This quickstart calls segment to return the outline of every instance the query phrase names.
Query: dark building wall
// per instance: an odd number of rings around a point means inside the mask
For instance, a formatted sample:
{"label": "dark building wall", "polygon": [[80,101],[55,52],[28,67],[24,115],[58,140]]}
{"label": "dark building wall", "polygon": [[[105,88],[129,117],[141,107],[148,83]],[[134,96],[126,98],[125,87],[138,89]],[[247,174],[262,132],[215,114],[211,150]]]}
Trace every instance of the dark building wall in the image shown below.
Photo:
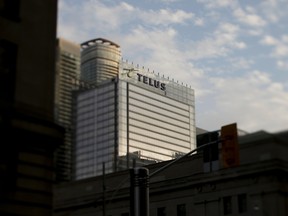
{"label": "dark building wall", "polygon": [[[287,216],[288,187],[287,150],[288,132],[272,134],[262,131],[262,132],[250,134],[239,138],[240,154],[240,165],[235,167],[225,168],[221,167],[217,170],[208,172],[204,172],[203,165],[203,153],[198,153],[179,161],[161,172],[152,176],[150,180],[150,216],[159,216],[164,215],[168,216],[183,215],[207,216],[238,215],[246,216],[250,215],[267,216]],[[103,211],[103,197],[106,199],[105,206],[107,215],[117,216],[128,215],[129,211],[129,190],[130,184],[128,170],[116,173],[92,178],[56,186],[55,191],[54,213],[56,216],[67,215],[102,215]],[[152,173],[169,163],[169,161],[146,166]],[[105,192],[103,189],[103,182],[105,182]]]}
{"label": "dark building wall", "polygon": [[0,215],[52,215],[52,188],[54,180],[53,153],[56,147],[63,142],[63,129],[53,122],[54,88],[55,64],[56,25],[57,15],[57,0],[46,1],[32,0],[0,0],[0,145],[1,149],[0,154]]}
{"label": "dark building wall", "polygon": [[[1,34],[0,36],[1,46],[8,47],[4,53],[2,59],[8,52],[13,59],[9,58],[10,62],[8,63],[1,61],[1,76],[8,76],[7,73],[14,73],[9,76],[14,78],[7,80],[13,87],[14,94],[12,95],[13,99],[13,107],[20,112],[25,112],[29,111],[30,115],[36,116],[47,119],[53,119],[54,93],[52,90],[54,86],[55,66],[56,29],[57,13],[57,0],[52,0],[47,2],[34,0],[21,1],[11,0],[1,0],[0,17]],[[12,13],[17,7],[20,11],[11,17],[3,15]]]}

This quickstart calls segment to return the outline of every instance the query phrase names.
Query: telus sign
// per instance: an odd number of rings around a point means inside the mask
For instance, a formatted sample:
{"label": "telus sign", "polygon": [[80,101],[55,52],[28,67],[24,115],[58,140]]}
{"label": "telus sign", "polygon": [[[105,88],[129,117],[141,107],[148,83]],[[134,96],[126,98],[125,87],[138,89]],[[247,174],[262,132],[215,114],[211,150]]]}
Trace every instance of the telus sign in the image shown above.
{"label": "telus sign", "polygon": [[[143,83],[156,88],[160,88],[160,90],[165,91],[166,89],[166,84],[164,83],[159,82],[161,81],[155,80],[153,79],[143,75],[139,73],[136,74],[139,82],[143,82]],[[127,74],[127,75],[130,79],[131,78],[133,77],[129,71]]]}

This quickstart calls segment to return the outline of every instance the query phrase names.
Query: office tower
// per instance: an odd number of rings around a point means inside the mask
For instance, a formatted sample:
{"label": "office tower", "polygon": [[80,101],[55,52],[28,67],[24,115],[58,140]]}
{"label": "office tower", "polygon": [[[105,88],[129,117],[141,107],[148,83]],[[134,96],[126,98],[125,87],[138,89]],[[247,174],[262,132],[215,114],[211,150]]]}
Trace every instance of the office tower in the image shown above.
{"label": "office tower", "polygon": [[[195,138],[196,134],[195,129],[194,91],[189,87],[179,84],[173,80],[164,77],[133,65],[119,60],[119,66],[118,74],[111,72],[109,76],[103,79],[99,78],[97,83],[97,87],[87,90],[77,92],[76,103],[76,161],[76,179],[85,178],[102,174],[104,166],[107,173],[129,168],[136,165],[142,165],[172,159],[190,151],[195,148]],[[100,53],[96,51],[98,44],[83,43],[86,44],[82,51],[82,56],[90,54],[89,50],[94,50],[94,55]],[[90,65],[91,72],[85,66],[85,74],[96,74],[96,77],[102,77],[103,71],[96,71],[97,67]],[[102,43],[102,46],[113,46],[118,49],[111,41],[110,43]],[[85,59],[82,59],[82,65],[85,65]],[[95,59],[100,57],[94,56]],[[93,58],[91,54],[89,58]]]}
{"label": "office tower", "polygon": [[73,141],[72,106],[72,91],[77,85],[79,79],[80,71],[80,45],[66,40],[62,38],[57,39],[56,62],[56,68],[55,91],[55,119],[58,124],[65,128],[65,140],[63,144],[57,148],[57,150],[55,153],[55,158],[56,178],[57,182],[68,181],[72,179],[72,169]]}
{"label": "office tower", "polygon": [[53,156],[55,148],[63,141],[63,129],[55,124],[53,116],[54,104],[55,57],[57,12],[57,0],[42,1],[36,0],[12,0],[0,2],[0,76],[0,141],[1,145],[0,158],[0,215],[52,215],[52,188],[54,181]]}

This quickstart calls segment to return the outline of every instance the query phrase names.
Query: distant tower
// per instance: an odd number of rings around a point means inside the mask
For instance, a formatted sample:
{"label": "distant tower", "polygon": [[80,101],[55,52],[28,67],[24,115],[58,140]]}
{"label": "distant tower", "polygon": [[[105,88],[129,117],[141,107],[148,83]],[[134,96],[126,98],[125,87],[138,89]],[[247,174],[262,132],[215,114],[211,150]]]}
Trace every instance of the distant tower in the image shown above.
{"label": "distant tower", "polygon": [[73,138],[72,117],[72,92],[73,88],[77,85],[79,79],[80,73],[80,45],[61,38],[57,40],[56,72],[55,87],[55,119],[58,124],[65,128],[65,139],[64,143],[58,148],[55,155],[56,175],[56,179],[58,182],[64,181],[68,181],[72,179],[72,161],[73,146],[72,142]]}
{"label": "distant tower", "polygon": [[106,80],[113,78],[117,76],[119,71],[120,57],[121,55],[120,50],[120,46],[115,43],[103,38],[98,38],[96,39],[90,40],[81,44],[82,51],[81,58],[81,80],[82,80],[91,84],[95,84],[97,85],[101,83]]}

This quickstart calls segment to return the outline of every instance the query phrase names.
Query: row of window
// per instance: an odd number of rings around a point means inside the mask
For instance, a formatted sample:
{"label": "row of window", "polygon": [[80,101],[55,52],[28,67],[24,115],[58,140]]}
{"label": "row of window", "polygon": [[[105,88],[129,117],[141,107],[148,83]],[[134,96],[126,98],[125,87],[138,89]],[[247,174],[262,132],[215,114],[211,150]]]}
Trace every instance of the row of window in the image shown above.
{"label": "row of window", "polygon": [[178,128],[180,127],[169,128],[169,124],[165,123],[162,122],[157,125],[158,124],[152,124],[152,122],[149,123],[149,122],[140,121],[136,119],[129,119],[129,122],[132,127],[133,124],[133,126],[141,128],[149,128],[149,130],[157,133],[160,134],[168,135],[168,136],[183,140],[188,141],[190,141],[189,124],[188,127],[186,129]]}
{"label": "row of window", "polygon": [[144,121],[146,118],[146,122],[149,119],[154,119],[163,122],[167,122],[174,125],[184,128],[189,129],[189,118],[187,117],[186,121],[181,121],[177,119],[172,118],[169,116],[165,116],[166,113],[163,109],[162,113],[157,113],[152,111],[146,110],[142,109],[144,108],[135,107],[131,107],[131,109],[129,115],[130,116],[134,118],[139,118],[137,119]]}
{"label": "row of window", "polygon": [[237,198],[237,201],[238,213],[242,213],[247,212],[247,195],[245,194],[240,194],[235,197],[229,196],[223,197],[223,211],[224,215],[230,215],[234,214],[233,209],[233,203],[235,204],[237,204],[233,202],[233,198]]}
{"label": "row of window", "polygon": [[[82,173],[94,170],[99,169],[97,170],[101,170],[104,162],[106,167],[112,167],[114,163],[114,161],[107,157],[108,158],[103,158],[100,160],[95,160],[97,159],[91,160],[81,161],[76,163],[76,172],[77,170],[80,174],[82,171]],[[95,164],[96,163],[98,164]]]}
{"label": "row of window", "polygon": [[82,99],[78,97],[77,100],[77,109],[81,112],[80,110],[90,108],[90,110],[92,106],[92,110],[97,103],[97,107],[100,108],[108,106],[114,104],[115,100],[114,96],[114,92],[111,92],[106,95],[97,96],[93,96],[85,99],[82,98]]}
{"label": "row of window", "polygon": [[[131,133],[129,142],[131,146],[133,146],[137,148],[144,149],[149,152],[156,152],[161,154],[165,154],[163,153],[166,152],[166,154],[171,156],[170,152],[175,152],[173,151],[182,152],[189,152],[191,147],[190,148],[190,143],[186,143],[185,145],[180,146],[179,144],[175,143],[168,143],[164,141],[159,140],[155,140],[155,139],[143,136],[136,134],[132,134]],[[154,143],[153,141],[154,139]]]}
{"label": "row of window", "polygon": [[[188,215],[186,213],[186,205],[184,204],[178,204],[180,205],[176,205],[176,212],[177,212],[176,216],[184,216]],[[157,216],[165,216],[167,215],[167,211],[166,207],[160,207],[158,208],[157,209]],[[127,216],[131,215],[127,212],[123,213],[121,213],[121,216]],[[111,216],[110,214],[109,216]]]}
{"label": "row of window", "polygon": [[[223,197],[223,215],[235,215],[242,214],[248,211],[247,204],[247,194],[240,194],[236,196],[237,200],[237,208],[238,214],[237,212],[233,212],[232,196]],[[180,204],[176,205],[176,216],[184,216],[188,215],[187,212],[187,208],[186,204]],[[172,215],[168,213],[168,209],[165,207],[158,207],[156,211],[156,215],[159,216],[165,216]],[[125,212],[127,213],[122,213],[121,216],[129,216],[129,213]],[[217,211],[217,209],[214,209],[214,211]]]}
{"label": "row of window", "polygon": [[131,87],[131,89],[129,93],[129,96],[136,98],[139,100],[151,103],[152,104],[161,107],[162,107],[164,103],[168,110],[173,110],[174,108],[176,113],[178,113],[180,109],[186,111],[188,106],[185,104],[175,101],[171,99],[155,93],[152,97],[152,94],[153,93],[148,94],[151,95],[150,97],[147,97],[147,92],[140,88],[135,86]]}
{"label": "row of window", "polygon": [[143,135],[143,138],[147,137],[148,138],[152,138],[165,142],[165,141],[171,143],[177,143],[177,145],[184,146],[188,145],[186,144],[189,143],[190,143],[190,137],[185,137],[185,140],[183,137],[171,136],[169,135],[171,134],[162,134],[157,131],[155,131],[147,130],[146,128],[142,128],[130,125],[129,128],[129,132],[132,134],[136,134]]}
{"label": "row of window", "polygon": [[173,107],[173,108],[164,104],[157,104],[159,105],[149,103],[149,101],[148,100],[144,102],[142,101],[136,100],[131,98],[131,99],[129,102],[129,111],[134,108],[132,107],[137,107],[140,109],[145,110],[143,111],[148,110],[152,111],[156,113],[162,114],[172,118],[177,119],[180,121],[189,122],[189,109],[188,109],[184,111]]}
{"label": "row of window", "polygon": [[113,160],[114,154],[114,149],[112,146],[111,148],[107,148],[98,152],[90,152],[78,155],[76,155],[76,163],[79,164],[83,162],[83,163],[90,164],[91,160],[93,160],[93,159],[98,162],[98,163],[92,163],[91,165],[99,164],[100,163],[99,162],[111,159],[112,160]]}
{"label": "row of window", "polygon": [[[93,131],[89,133],[84,133],[76,137],[78,138],[76,138],[77,142],[78,142],[86,140],[95,139],[96,137],[96,133],[94,133]],[[115,133],[114,131],[103,135],[99,135],[97,138],[97,142],[102,142],[110,140],[114,140],[115,138]]]}

